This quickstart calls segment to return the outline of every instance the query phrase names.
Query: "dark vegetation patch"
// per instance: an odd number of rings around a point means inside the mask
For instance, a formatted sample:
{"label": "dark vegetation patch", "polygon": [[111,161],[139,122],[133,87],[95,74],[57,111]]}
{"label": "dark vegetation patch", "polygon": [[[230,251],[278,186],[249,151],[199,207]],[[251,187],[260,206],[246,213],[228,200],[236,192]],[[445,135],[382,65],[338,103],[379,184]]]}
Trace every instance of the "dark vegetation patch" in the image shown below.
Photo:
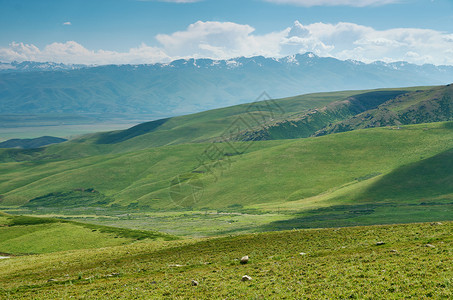
{"label": "dark vegetation patch", "polygon": [[12,216],[8,217],[9,221],[8,226],[22,226],[35,225],[52,223],[56,223],[60,222],[59,220],[52,218],[40,218],[36,217],[26,216],[18,215],[20,216]]}
{"label": "dark vegetation patch", "polygon": [[23,206],[30,208],[45,207],[70,207],[93,206],[104,206],[108,204],[114,200],[107,197],[103,194],[99,192],[92,188],[82,189],[84,188],[80,188],[65,192],[55,192],[47,194],[43,196],[38,197],[31,200]]}
{"label": "dark vegetation patch", "polygon": [[402,90],[396,91],[379,91],[369,92],[353,96],[349,99],[352,104],[350,108],[351,112],[356,113],[354,114],[360,113],[364,111],[376,108],[380,105],[403,94],[407,93],[407,91]]}
{"label": "dark vegetation patch", "polygon": [[414,218],[420,221],[434,221],[453,220],[453,202],[449,200],[428,201],[417,203],[376,203],[352,205],[337,205],[324,208],[315,209],[301,213],[296,213],[294,218],[273,222],[262,226],[259,231],[274,231],[296,229],[344,227],[383,224],[406,223],[414,222]]}
{"label": "dark vegetation patch", "polygon": [[122,228],[108,226],[89,224],[85,223],[81,223],[70,221],[63,221],[88,228],[94,231],[98,231],[104,233],[114,234],[120,237],[133,239],[137,240],[162,238],[165,240],[177,240],[178,238],[174,236],[168,234],[157,232],[143,230],[139,230]]}

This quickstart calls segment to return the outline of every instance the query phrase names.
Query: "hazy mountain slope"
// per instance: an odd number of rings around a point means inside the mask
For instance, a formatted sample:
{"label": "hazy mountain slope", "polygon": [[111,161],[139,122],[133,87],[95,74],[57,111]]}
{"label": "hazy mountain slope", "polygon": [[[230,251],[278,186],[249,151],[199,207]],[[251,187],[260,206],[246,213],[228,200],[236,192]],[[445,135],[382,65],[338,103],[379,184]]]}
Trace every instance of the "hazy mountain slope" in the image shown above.
{"label": "hazy mountain slope", "polygon": [[353,61],[342,61],[331,58],[321,58],[309,53],[280,59],[258,57],[246,58],[224,61],[213,61],[208,59],[175,61],[169,64],[104,66],[71,70],[38,72],[6,73],[0,74],[0,114],[22,113],[54,113],[151,114],[155,119],[213,109],[252,101],[265,90],[275,98],[313,92],[370,88],[391,87],[450,83],[453,73],[453,67],[428,65],[418,66],[405,63],[386,64],[382,63],[365,64]]}
{"label": "hazy mountain slope", "polygon": [[368,110],[349,119],[328,126],[316,133],[319,135],[348,131],[363,128],[387,126],[398,126],[404,124],[415,124],[453,120],[453,85],[449,85],[426,90],[422,90],[397,97],[385,103],[374,109]]}
{"label": "hazy mountain slope", "polygon": [[89,66],[78,64],[68,64],[49,62],[38,62],[28,61],[18,62],[14,61],[9,63],[4,63],[0,62],[0,73],[26,72],[47,71],[70,70],[85,68],[89,67]]}
{"label": "hazy mountain slope", "polygon": [[[273,118],[279,120],[303,113],[315,108],[322,107],[334,101],[342,100],[367,91],[342,91],[344,92],[322,93],[310,94],[264,102],[260,102],[252,104],[245,104],[212,110],[194,114],[144,123],[126,130],[86,135],[68,142],[36,150],[20,151],[16,149],[6,150],[0,150],[0,161],[49,160],[73,158],[110,153],[117,153],[165,145],[211,141],[225,134],[229,128],[238,128],[242,130],[254,127],[261,127]],[[406,88],[407,91],[414,88]],[[263,96],[261,100],[267,99]]]}
{"label": "hazy mountain slope", "polygon": [[17,148],[28,149],[37,148],[48,145],[53,144],[61,143],[67,140],[65,139],[48,136],[44,136],[42,137],[31,139],[13,139],[5,141],[0,143],[0,148]]}

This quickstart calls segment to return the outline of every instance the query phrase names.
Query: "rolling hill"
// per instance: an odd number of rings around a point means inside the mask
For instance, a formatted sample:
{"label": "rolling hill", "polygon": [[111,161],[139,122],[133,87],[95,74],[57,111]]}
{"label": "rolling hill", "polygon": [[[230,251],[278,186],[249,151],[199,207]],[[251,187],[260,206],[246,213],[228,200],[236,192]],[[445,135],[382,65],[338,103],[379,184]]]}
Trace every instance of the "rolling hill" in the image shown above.
{"label": "rolling hill", "polygon": [[441,87],[423,91],[424,90],[417,91],[413,93],[402,95],[384,103],[373,109],[368,110],[357,115],[349,119],[330,125],[315,134],[318,135],[347,131],[362,128],[389,126],[394,126],[435,122],[448,121],[453,120],[453,85],[448,85],[445,87]]}
{"label": "rolling hill", "polygon": [[[163,119],[138,125],[127,130],[87,135],[67,142],[38,149],[5,149],[0,151],[2,166],[0,173],[0,206],[33,212],[58,210],[76,211],[84,208],[125,211],[168,212],[186,210],[206,211],[212,210],[248,214],[269,214],[269,218],[260,219],[254,228],[259,231],[278,229],[360,225],[401,222],[447,220],[452,216],[451,153],[453,147],[452,122],[431,122],[450,119],[452,111],[447,109],[452,86],[441,86],[340,92],[306,95],[230,107],[179,117]],[[389,126],[378,128],[365,128],[313,137],[321,129],[334,128],[335,124],[360,120],[359,116],[390,108],[407,116],[406,111],[417,117],[412,123],[422,124]],[[269,132],[267,137],[250,138],[250,133]],[[240,230],[252,230],[240,225]],[[275,217],[275,211],[283,215]],[[291,124],[291,130],[284,124]]]}
{"label": "rolling hill", "polygon": [[287,98],[271,100],[265,93],[259,99],[263,101],[229,107],[183,116],[163,119],[140,124],[127,130],[87,135],[74,139],[69,142],[43,149],[27,151],[0,151],[0,161],[35,160],[76,158],[85,156],[138,150],[154,147],[177,144],[221,141],[226,139],[230,141],[247,140],[280,139],[307,137],[328,126],[335,122],[346,120],[359,113],[403,93],[410,94],[418,90],[429,90],[433,87],[417,87],[415,88],[368,90],[310,94]]}
{"label": "rolling hill", "polygon": [[52,218],[40,218],[28,216],[18,216],[5,214],[0,212],[0,252],[10,255],[20,255],[46,253],[79,249],[89,249],[130,244],[138,240],[150,239],[151,240],[174,240],[178,238],[167,234],[149,231],[142,231],[87,224]]}
{"label": "rolling hill", "polygon": [[55,144],[67,141],[66,139],[48,136],[44,136],[42,137],[31,139],[13,139],[5,141],[0,143],[0,148],[12,148],[31,149],[38,148],[52,144]]}

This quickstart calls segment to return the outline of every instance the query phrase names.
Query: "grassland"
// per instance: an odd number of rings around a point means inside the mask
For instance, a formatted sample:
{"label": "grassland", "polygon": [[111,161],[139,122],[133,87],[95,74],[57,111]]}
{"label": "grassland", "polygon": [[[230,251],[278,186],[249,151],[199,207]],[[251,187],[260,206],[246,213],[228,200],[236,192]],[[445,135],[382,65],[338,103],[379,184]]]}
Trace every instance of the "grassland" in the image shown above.
{"label": "grassland", "polygon": [[[452,158],[453,139],[451,122],[360,130],[308,139],[253,142],[243,155],[221,157],[221,166],[213,166],[213,174],[206,171],[197,160],[211,144],[188,144],[151,148],[133,152],[91,156],[79,159],[3,163],[0,172],[1,205],[6,208],[16,207],[18,213],[62,217],[84,222],[144,230],[156,230],[178,235],[195,237],[301,228],[347,226],[452,220],[453,213]],[[170,195],[172,179],[181,174],[194,174],[203,184],[202,196],[188,206],[183,206]]]}
{"label": "grassland", "polygon": [[[79,250],[34,256],[16,257],[0,261],[0,298],[5,299],[24,299],[101,298],[106,299],[129,298],[221,299],[230,298],[255,299],[269,298],[338,299],[383,299],[420,298],[449,299],[453,296],[453,272],[451,261],[453,254],[452,222],[346,228],[297,230],[210,239],[161,242],[141,242],[130,245],[90,250]],[[244,255],[249,255],[250,259],[247,265],[239,265],[239,259]],[[241,282],[242,275],[251,275],[252,281]],[[198,286],[191,286],[192,279],[198,281]]]}
{"label": "grassland", "polygon": [[45,253],[77,249],[84,249],[97,248],[129,244],[138,240],[146,239],[157,240],[172,240],[177,238],[170,235],[163,234],[156,232],[125,229],[81,223],[51,218],[39,218],[27,216],[13,216],[2,213],[0,216],[0,252],[17,255],[30,254]]}
{"label": "grassland", "polygon": [[[225,168],[212,168],[216,171],[212,174],[199,167],[199,158],[211,144],[190,144],[153,148],[129,153],[92,156],[87,158],[44,163],[38,162],[4,163],[0,172],[0,193],[3,197],[3,205],[22,205],[35,198],[57,192],[69,192],[76,189],[93,189],[111,200],[110,205],[115,204],[126,206],[133,204],[152,209],[164,209],[175,208],[175,203],[169,198],[169,188],[172,178],[180,174],[197,172],[204,183],[203,197],[196,203],[194,208],[204,208],[219,209],[234,205],[250,207],[273,203],[284,208],[297,202],[303,207],[303,201],[310,202],[315,197],[318,206],[327,201],[331,204],[351,204],[364,193],[373,193],[370,184],[376,184],[375,190],[385,183],[385,176],[404,166],[408,167],[445,152],[453,148],[453,139],[451,123],[435,123],[424,125],[405,126],[399,129],[385,128],[368,129],[308,139],[277,141],[254,142],[245,154],[221,158]],[[439,182],[440,192],[435,197],[452,193],[450,186]],[[391,199],[387,194],[380,192],[371,200],[375,202]],[[415,193],[408,198],[428,199],[429,192],[418,197]],[[378,172],[381,175],[365,180],[357,180]],[[398,192],[392,199],[397,200],[408,197]],[[395,175],[402,180],[412,175],[405,171],[405,176]],[[444,175],[449,173],[448,168],[443,171]],[[433,169],[431,175],[437,176]]]}

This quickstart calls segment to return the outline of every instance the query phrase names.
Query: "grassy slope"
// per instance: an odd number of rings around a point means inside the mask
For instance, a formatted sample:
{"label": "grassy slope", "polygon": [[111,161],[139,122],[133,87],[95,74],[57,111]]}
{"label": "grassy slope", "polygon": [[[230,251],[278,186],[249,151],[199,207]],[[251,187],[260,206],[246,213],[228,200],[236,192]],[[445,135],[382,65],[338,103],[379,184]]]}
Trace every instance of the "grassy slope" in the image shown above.
{"label": "grassy slope", "polygon": [[27,253],[29,254],[44,253],[77,249],[84,249],[97,248],[129,244],[139,239],[170,240],[176,238],[168,235],[155,232],[124,229],[73,222],[49,218],[40,218],[24,216],[13,216],[2,214],[0,216],[0,253],[22,254]]}
{"label": "grassy slope", "polygon": [[[224,158],[224,162],[229,158],[230,164],[215,168],[215,177],[207,173],[199,175],[204,183],[204,195],[195,207],[221,208],[236,204],[255,207],[271,203],[284,207],[298,202],[298,209],[336,204],[353,203],[360,199],[359,194],[380,177],[362,181],[356,179],[379,173],[383,176],[405,165],[409,165],[439,154],[453,148],[453,139],[451,123],[434,123],[426,125],[407,126],[399,130],[388,128],[370,129],[300,140],[255,142],[246,154]],[[0,193],[3,197],[3,205],[17,205],[52,192],[64,192],[79,188],[93,188],[122,205],[133,203],[154,208],[172,208],[174,204],[169,197],[169,185],[174,176],[195,170],[198,164],[197,159],[210,144],[192,144],[153,148],[132,153],[97,156],[76,160],[46,163],[32,162],[4,164],[0,174]],[[426,198],[426,194],[413,194],[415,201]],[[448,185],[442,190],[447,194],[453,192]],[[393,197],[393,201],[399,201],[405,195]],[[372,201],[384,201],[385,197],[378,197]],[[310,202],[318,195],[314,204]],[[405,172],[407,177],[413,176]]]}
{"label": "grassy slope", "polygon": [[[112,153],[119,153],[166,145],[210,141],[222,135],[225,130],[239,118],[247,121],[249,126],[256,126],[257,122],[251,119],[247,112],[251,104],[244,104],[235,106],[212,110],[195,114],[171,118],[165,121],[159,120],[155,122],[145,123],[124,131],[90,134],[65,143],[48,147],[40,151],[28,151],[0,150],[0,161],[5,162],[19,160],[57,160]],[[311,109],[322,107],[332,102],[344,100],[351,96],[367,92],[370,90],[362,91],[348,91],[310,94],[275,100],[281,109],[272,118],[276,120],[290,118],[304,113]],[[410,87],[403,90],[411,91],[428,89],[431,87]],[[399,89],[380,89],[375,91],[393,91]],[[269,111],[268,107],[263,107],[263,102],[260,109]],[[254,111],[254,116],[259,118],[261,114]],[[246,129],[248,126],[241,125],[240,129]],[[146,134],[146,130],[151,131]]]}
{"label": "grassy slope", "polygon": [[388,101],[377,108],[366,111],[351,118],[328,126],[317,132],[317,135],[320,135],[353,130],[364,128],[390,126],[426,123],[445,121],[451,121],[453,118],[453,85],[446,85],[448,86],[433,87],[427,90],[419,90],[413,93],[405,94]]}
{"label": "grassy slope", "polygon": [[[418,224],[311,230],[304,230],[248,235],[217,239],[150,243],[137,243],[133,245],[92,250],[83,250],[0,260],[0,297],[4,299],[29,298],[57,299],[75,297],[114,299],[122,297],[151,298],[169,297],[178,299],[191,298],[209,299],[228,298],[306,298],[310,299],[379,298],[426,298],[447,299],[453,297],[453,271],[450,260],[453,255],[452,222],[440,224]],[[237,260],[244,255],[250,255],[250,262],[241,266]],[[250,282],[241,282],[241,277],[247,274],[253,278]],[[198,280],[199,286],[191,286],[191,280]],[[379,241],[386,242],[381,246],[375,246]]]}

